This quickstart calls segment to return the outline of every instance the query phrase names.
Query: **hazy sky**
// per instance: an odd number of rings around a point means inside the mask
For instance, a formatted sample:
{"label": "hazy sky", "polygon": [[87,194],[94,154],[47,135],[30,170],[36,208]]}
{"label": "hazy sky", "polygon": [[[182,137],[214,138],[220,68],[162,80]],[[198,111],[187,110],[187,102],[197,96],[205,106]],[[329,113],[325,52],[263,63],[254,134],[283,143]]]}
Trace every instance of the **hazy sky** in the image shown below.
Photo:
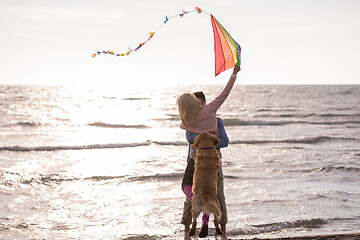
{"label": "hazy sky", "polygon": [[242,47],[242,69],[238,79],[244,84],[360,84],[360,1],[356,0],[175,0],[7,0],[0,0],[0,84],[44,84],[59,85],[63,84],[90,85],[96,84],[121,87],[126,85],[199,83],[200,84],[223,84],[231,73],[231,69],[214,78],[213,34],[209,15],[202,14],[191,14],[169,20],[141,50],[126,57],[116,57],[102,54],[94,59],[90,56],[98,50],[113,50],[117,52],[126,52],[128,47],[134,48],[147,39],[150,31],[154,31],[164,21],[165,17],[180,13],[183,9],[192,10],[197,6],[214,15]]}

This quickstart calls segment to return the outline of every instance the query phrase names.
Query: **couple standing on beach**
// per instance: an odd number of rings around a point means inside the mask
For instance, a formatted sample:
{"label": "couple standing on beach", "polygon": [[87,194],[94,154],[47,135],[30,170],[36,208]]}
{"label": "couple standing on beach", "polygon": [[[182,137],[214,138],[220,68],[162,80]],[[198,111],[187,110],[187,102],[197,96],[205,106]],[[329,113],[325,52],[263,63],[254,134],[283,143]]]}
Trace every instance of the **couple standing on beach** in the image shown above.
{"label": "couple standing on beach", "polygon": [[[179,114],[181,122],[181,128],[186,130],[186,137],[189,144],[189,148],[187,160],[187,164],[182,183],[182,189],[186,196],[186,200],[184,203],[183,215],[181,223],[185,225],[184,235],[184,239],[190,239],[190,225],[192,221],[191,210],[191,201],[193,197],[192,188],[192,184],[194,169],[194,163],[196,150],[191,147],[197,135],[204,132],[208,132],[219,137],[219,144],[216,146],[220,154],[220,148],[229,146],[228,145],[229,140],[225,131],[223,121],[216,116],[217,111],[226,99],[228,96],[235,82],[237,73],[240,71],[240,67],[235,66],[232,74],[228,82],[222,92],[211,102],[207,105],[205,95],[201,92],[189,93],[185,93],[179,96],[177,100],[177,104],[179,109]],[[220,203],[221,215],[220,223],[221,229],[216,224],[215,226],[217,234],[222,234],[222,240],[227,240],[226,232],[227,214],[224,192],[222,167],[221,166],[218,175],[217,197]],[[208,234],[208,229],[209,215],[204,213],[202,219],[202,226],[198,237],[206,237]]]}

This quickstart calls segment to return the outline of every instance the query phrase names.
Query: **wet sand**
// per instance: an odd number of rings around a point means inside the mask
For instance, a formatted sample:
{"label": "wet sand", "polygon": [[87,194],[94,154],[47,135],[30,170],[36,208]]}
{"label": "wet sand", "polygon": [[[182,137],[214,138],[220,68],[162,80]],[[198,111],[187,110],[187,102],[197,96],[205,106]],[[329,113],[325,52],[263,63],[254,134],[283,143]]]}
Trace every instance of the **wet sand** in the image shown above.
{"label": "wet sand", "polygon": [[[352,233],[348,234],[337,234],[319,235],[308,236],[292,237],[274,238],[267,238],[270,240],[360,240],[360,233]],[[266,240],[262,238],[254,238],[253,240],[257,239],[262,240]],[[237,239],[235,240],[239,240],[241,239]]]}

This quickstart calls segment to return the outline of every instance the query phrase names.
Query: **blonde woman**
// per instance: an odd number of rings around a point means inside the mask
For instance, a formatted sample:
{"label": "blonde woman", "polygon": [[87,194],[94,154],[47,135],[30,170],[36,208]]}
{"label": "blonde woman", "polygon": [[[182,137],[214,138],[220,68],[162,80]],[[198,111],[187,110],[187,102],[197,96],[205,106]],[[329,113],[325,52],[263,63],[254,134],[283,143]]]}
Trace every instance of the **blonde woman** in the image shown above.
{"label": "blonde woman", "polygon": [[199,100],[193,93],[185,93],[181,95],[177,98],[177,102],[181,124],[181,128],[189,131],[195,133],[201,133],[206,132],[213,133],[217,133],[217,120],[216,113],[219,108],[227,98],[235,82],[237,73],[240,71],[240,67],[234,67],[233,72],[227,84],[223,90],[213,101],[208,104]]}

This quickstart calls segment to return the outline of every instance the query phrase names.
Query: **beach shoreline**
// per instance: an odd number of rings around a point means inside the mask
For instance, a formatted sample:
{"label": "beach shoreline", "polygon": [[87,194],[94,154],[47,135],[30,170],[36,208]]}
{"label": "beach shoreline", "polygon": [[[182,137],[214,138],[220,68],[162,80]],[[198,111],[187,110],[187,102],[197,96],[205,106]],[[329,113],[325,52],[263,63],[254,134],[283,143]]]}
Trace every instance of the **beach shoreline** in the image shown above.
{"label": "beach shoreline", "polygon": [[[328,234],[320,235],[322,234],[317,235],[301,236],[282,237],[278,237],[270,238],[272,237],[266,238],[249,238],[252,240],[360,240],[360,232],[358,233],[353,233],[333,234]],[[243,238],[235,238],[237,239],[230,238],[234,240],[239,240]]]}

